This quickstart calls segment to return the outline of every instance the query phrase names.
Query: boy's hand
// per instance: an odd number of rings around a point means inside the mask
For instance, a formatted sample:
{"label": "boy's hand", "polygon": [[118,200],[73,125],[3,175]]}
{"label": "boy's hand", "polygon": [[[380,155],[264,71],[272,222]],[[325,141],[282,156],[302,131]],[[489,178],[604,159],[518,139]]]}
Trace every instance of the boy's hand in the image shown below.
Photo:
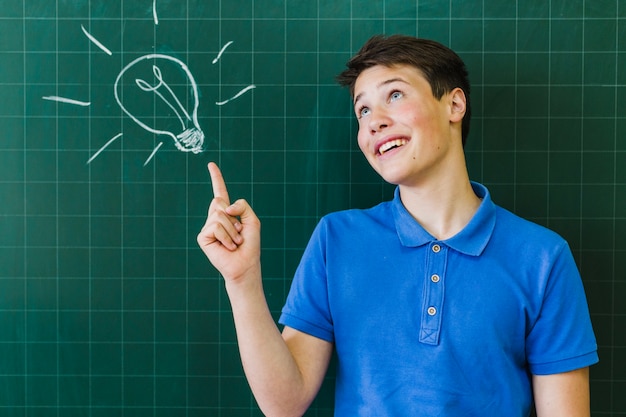
{"label": "boy's hand", "polygon": [[197,237],[198,244],[211,262],[227,281],[235,281],[241,278],[256,268],[255,272],[260,273],[260,222],[252,209],[246,201],[241,198],[231,205],[227,189],[221,172],[215,163],[211,162],[208,166],[212,184],[214,197],[210,205],[206,222],[204,226]]}

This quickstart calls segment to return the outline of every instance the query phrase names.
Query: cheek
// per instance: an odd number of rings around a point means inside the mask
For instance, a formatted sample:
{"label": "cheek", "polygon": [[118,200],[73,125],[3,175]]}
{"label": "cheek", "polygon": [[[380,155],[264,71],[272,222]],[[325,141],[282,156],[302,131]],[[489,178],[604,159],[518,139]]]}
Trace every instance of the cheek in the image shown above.
{"label": "cheek", "polygon": [[411,123],[416,126],[425,131],[437,131],[449,124],[444,114],[436,108],[427,107],[422,109],[422,111],[409,113],[406,115],[411,118]]}
{"label": "cheek", "polygon": [[433,123],[432,116],[427,114],[423,112],[411,112],[413,113],[407,113],[406,121],[407,119],[412,125],[423,129],[427,128]]}
{"label": "cheek", "polygon": [[367,136],[366,135],[362,128],[359,128],[359,130],[357,133],[357,142],[359,147],[363,153],[367,154],[366,150],[367,150],[368,141],[367,140],[365,136]]}

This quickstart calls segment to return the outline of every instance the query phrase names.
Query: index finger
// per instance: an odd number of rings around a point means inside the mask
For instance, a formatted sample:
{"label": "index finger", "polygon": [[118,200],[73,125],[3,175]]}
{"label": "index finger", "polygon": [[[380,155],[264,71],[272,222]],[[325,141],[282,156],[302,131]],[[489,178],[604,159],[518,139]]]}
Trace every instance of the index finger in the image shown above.
{"label": "index finger", "polygon": [[213,191],[214,197],[223,199],[227,204],[231,204],[230,203],[228,192],[224,181],[223,176],[218,166],[213,162],[208,163],[208,169],[210,174]]}

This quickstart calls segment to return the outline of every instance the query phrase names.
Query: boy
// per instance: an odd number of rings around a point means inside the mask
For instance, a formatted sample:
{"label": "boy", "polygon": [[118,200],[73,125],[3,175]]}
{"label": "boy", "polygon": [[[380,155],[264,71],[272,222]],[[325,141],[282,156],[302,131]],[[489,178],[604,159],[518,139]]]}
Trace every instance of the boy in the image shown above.
{"label": "boy", "polygon": [[529,416],[534,402],[538,417],[589,416],[588,366],[597,361],[596,346],[580,276],[566,242],[555,233],[523,220],[494,204],[485,186],[469,181],[463,150],[470,119],[469,84],[464,63],[453,51],[436,42],[398,35],[372,37],[349,62],[337,80],[350,88],[359,125],[358,144],[365,157],[384,180],[397,185],[394,199],[367,210],[350,210],[325,216],[316,228],[298,268],[280,321],[285,326],[281,334],[272,319],[262,290],[260,256],[260,224],[249,205],[241,199],[231,205],[224,181],[216,164],[209,164],[214,193],[207,221],[197,240],[224,280],[231,301],[243,365],[254,395],[263,411],[270,416],[302,416],[319,389],[334,348],[338,358],[335,416]]}

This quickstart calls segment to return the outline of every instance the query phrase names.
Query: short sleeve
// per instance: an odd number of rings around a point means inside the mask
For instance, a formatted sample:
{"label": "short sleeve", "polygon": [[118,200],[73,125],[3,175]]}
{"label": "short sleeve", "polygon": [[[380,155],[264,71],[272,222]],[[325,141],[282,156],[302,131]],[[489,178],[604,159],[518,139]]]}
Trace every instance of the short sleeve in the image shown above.
{"label": "short sleeve", "polygon": [[297,269],[285,304],[279,319],[279,323],[327,341],[334,342],[333,324],[329,305],[326,266],[326,222],[323,218],[315,229],[307,246]]}
{"label": "short sleeve", "polygon": [[541,375],[561,373],[589,366],[598,361],[596,340],[593,331],[584,289],[580,275],[568,245],[563,241],[562,247],[555,257],[553,266],[547,279],[540,313],[526,340],[527,357],[531,373]]}

